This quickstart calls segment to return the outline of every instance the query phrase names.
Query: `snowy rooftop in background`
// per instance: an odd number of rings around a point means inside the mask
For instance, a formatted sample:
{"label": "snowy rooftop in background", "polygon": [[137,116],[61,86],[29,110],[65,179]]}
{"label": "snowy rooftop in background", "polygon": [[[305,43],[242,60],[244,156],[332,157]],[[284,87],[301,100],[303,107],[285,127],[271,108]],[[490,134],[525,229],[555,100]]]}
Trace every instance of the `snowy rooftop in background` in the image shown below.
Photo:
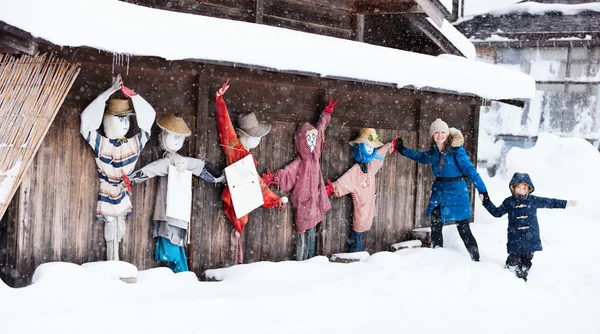
{"label": "snowy rooftop in background", "polygon": [[436,25],[431,18],[427,18],[427,20],[449,40],[454,46],[458,48],[461,53],[467,58],[473,60],[476,58],[476,50],[474,45],[460,32],[451,24],[445,19],[444,20],[441,28]]}
{"label": "snowy rooftop in background", "polygon": [[478,15],[489,14],[497,16],[515,13],[525,13],[533,15],[542,15],[549,12],[556,12],[565,15],[576,15],[584,11],[595,11],[600,12],[600,2],[595,2],[580,4],[550,4],[534,2],[529,2],[517,3],[522,0],[465,0],[465,6],[464,11],[465,19],[459,19],[460,22]]}
{"label": "snowy rooftop in background", "polygon": [[430,89],[476,95],[488,99],[531,99],[535,92],[535,82],[531,77],[520,72],[474,61],[458,61],[442,57],[436,57],[352,41],[262,25],[152,9],[115,0],[54,0],[0,0],[0,20],[58,45],[75,47],[86,46],[120,54],[154,56],[170,60],[193,59],[224,62],[236,66],[248,66],[292,72],[311,73],[326,77],[389,84],[402,88]]}

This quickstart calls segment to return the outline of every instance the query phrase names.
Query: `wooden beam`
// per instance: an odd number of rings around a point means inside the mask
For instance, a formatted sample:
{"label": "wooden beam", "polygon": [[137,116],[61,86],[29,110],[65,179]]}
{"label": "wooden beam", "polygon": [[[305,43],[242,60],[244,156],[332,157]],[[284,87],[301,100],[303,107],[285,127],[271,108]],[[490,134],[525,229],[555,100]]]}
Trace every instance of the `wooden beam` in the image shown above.
{"label": "wooden beam", "polygon": [[356,13],[361,14],[392,14],[405,13],[416,5],[414,0],[399,0],[395,1],[389,0],[356,0]]}
{"label": "wooden beam", "polygon": [[361,42],[364,42],[364,31],[365,19],[365,15],[361,14],[353,14],[354,36],[354,40]]}
{"label": "wooden beam", "polygon": [[259,24],[262,24],[263,22],[264,6],[264,1],[262,0],[255,0],[255,22]]}
{"label": "wooden beam", "polygon": [[10,25],[9,25],[2,21],[0,21],[0,51],[7,53],[24,53],[30,55],[34,55],[36,51],[36,44],[32,35],[27,32]]}

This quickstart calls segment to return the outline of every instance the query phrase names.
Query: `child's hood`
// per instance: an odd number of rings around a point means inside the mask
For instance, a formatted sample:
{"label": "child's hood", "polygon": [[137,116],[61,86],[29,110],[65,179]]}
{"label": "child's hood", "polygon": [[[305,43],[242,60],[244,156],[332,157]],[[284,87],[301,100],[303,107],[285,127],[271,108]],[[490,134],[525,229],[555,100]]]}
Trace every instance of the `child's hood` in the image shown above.
{"label": "child's hood", "polygon": [[522,183],[528,184],[531,188],[530,195],[535,189],[530,177],[527,173],[520,173],[516,172],[513,176],[510,182],[509,183],[509,190],[510,188],[512,194],[513,190],[513,186],[517,184]]}

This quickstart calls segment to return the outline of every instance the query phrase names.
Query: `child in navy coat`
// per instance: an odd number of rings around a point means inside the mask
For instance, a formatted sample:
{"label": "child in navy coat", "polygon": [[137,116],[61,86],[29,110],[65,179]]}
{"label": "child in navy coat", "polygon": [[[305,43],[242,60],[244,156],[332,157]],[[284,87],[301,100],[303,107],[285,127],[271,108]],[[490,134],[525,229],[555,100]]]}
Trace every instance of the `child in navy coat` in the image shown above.
{"label": "child in navy coat", "polygon": [[496,207],[491,201],[487,193],[479,195],[485,208],[495,217],[501,217],[508,212],[509,216],[507,246],[508,256],[506,262],[506,268],[515,273],[517,277],[521,278],[527,281],[528,272],[532,265],[532,261],[534,252],[542,250],[537,214],[537,208],[564,208],[568,206],[575,206],[578,202],[533,196],[531,194],[535,189],[531,180],[527,173],[515,173],[510,181],[509,185],[512,195],[504,200],[500,206]]}

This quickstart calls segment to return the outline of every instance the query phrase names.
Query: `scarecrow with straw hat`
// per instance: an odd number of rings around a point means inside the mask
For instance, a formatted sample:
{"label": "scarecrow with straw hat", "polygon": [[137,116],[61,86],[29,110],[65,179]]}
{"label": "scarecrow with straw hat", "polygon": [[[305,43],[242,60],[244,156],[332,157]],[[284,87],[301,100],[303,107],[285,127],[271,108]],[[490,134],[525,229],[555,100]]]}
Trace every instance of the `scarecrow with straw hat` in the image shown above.
{"label": "scarecrow with straw hat", "polygon": [[[243,115],[238,118],[239,129],[234,129],[223,95],[229,87],[229,79],[224,85],[216,92],[216,118],[220,142],[225,154],[227,167],[233,165],[250,156],[254,169],[258,162],[252,158],[249,150],[258,146],[262,137],[268,134],[271,128],[270,124],[259,123],[254,113],[248,113]],[[245,225],[248,221],[248,214],[243,214],[238,217],[230,188],[231,181],[227,180],[230,184],[223,191],[221,198],[224,203],[224,210],[226,215],[233,225],[234,229],[231,234],[232,264],[243,264],[243,250],[241,240],[241,234]],[[259,188],[259,197],[262,193],[262,207],[267,208],[277,207],[282,211],[287,201],[286,197],[281,198],[271,191],[263,180],[258,175],[254,175]],[[252,175],[251,170],[245,172]]]}
{"label": "scarecrow with straw hat", "polygon": [[298,128],[295,134],[294,140],[297,157],[288,165],[272,174],[269,169],[262,179],[268,184],[277,184],[282,191],[292,191],[291,200],[292,204],[296,210],[295,220],[296,230],[296,260],[301,261],[313,257],[315,244],[314,230],[316,225],[322,221],[324,215],[331,207],[325,187],[320,166],[320,162],[324,141],[324,132],[329,125],[334,108],[338,101],[331,100],[321,113],[319,120],[316,126],[306,122]]}
{"label": "scarecrow with straw hat", "polygon": [[333,183],[329,179],[326,187],[328,195],[339,197],[350,194],[353,201],[354,209],[352,231],[348,243],[350,252],[363,251],[362,233],[370,229],[374,218],[376,214],[376,182],[375,178],[376,174],[381,168],[384,160],[387,154],[393,152],[394,147],[392,143],[383,144],[380,137],[373,128],[362,128],[358,137],[349,143],[353,146],[353,157],[356,162],[346,173]]}
{"label": "scarecrow with straw hat", "polygon": [[140,183],[154,177],[159,176],[153,220],[153,237],[157,238],[155,248],[155,260],[169,262],[169,267],[175,272],[188,271],[187,260],[184,245],[190,241],[190,222],[192,194],[191,174],[198,176],[206,182],[217,183],[224,181],[222,173],[216,171],[202,159],[183,157],[176,153],[182,148],[186,137],[191,136],[191,131],[179,114],[168,114],[157,121],[157,125],[162,129],[159,135],[159,143],[164,152],[163,158],[153,162],[134,172],[131,176],[132,183]]}
{"label": "scarecrow with straw hat", "polygon": [[[80,132],[92,149],[97,167],[100,184],[97,206],[96,220],[104,222],[104,236],[107,243],[107,260],[119,260],[118,245],[125,232],[125,217],[131,215],[132,207],[130,199],[130,189],[127,176],[133,169],[143,148],[149,140],[151,128],[155,118],[155,112],[151,105],[140,96],[124,86],[120,75],[118,75],[110,88],[101,94],[82,111]],[[129,138],[125,137],[130,127],[130,115],[136,115],[141,132]],[[110,97],[120,89],[125,98]],[[98,132],[99,126],[103,125],[104,135]]]}

